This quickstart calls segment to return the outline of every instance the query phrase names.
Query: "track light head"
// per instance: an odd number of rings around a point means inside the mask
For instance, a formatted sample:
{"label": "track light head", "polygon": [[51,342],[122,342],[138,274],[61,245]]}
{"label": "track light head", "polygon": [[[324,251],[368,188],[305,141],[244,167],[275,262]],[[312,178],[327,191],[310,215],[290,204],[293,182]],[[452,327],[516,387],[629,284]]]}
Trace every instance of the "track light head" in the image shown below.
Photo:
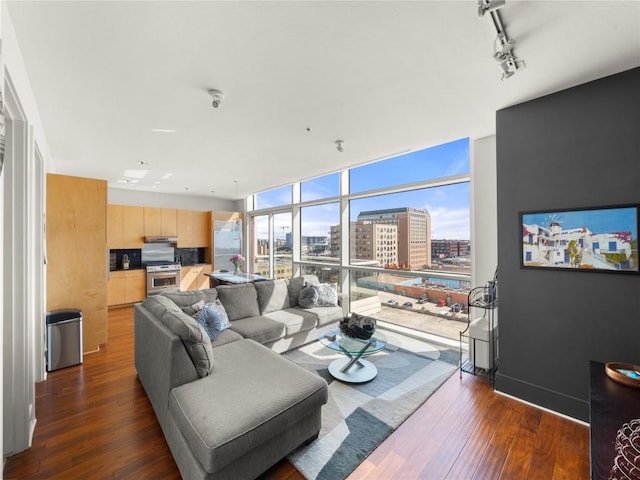
{"label": "track light head", "polygon": [[506,0],[477,0],[478,12],[478,16],[481,17],[487,12],[491,12],[497,10],[505,5]]}
{"label": "track light head", "polygon": [[499,62],[504,62],[508,56],[512,55],[511,52],[516,42],[512,39],[508,39],[504,33],[500,33],[497,37],[495,41],[495,49],[494,58]]}
{"label": "track light head", "polygon": [[338,152],[342,153],[344,151],[343,144],[343,140],[336,140],[334,143],[336,144],[336,148]]}
{"label": "track light head", "polygon": [[216,89],[212,89],[208,91],[213,100],[212,101],[212,106],[217,109],[220,105],[224,97],[224,93],[221,91]]}

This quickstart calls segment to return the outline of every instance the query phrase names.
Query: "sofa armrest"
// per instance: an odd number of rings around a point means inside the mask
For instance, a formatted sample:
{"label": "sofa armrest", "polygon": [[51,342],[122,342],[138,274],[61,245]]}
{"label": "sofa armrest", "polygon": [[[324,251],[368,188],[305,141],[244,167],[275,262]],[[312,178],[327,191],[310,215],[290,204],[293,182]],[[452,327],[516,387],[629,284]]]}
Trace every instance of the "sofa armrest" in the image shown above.
{"label": "sofa armrest", "polygon": [[140,380],[155,410],[159,420],[163,423],[168,411],[168,400],[170,391],[175,387],[199,379],[196,369],[187,352],[181,339],[163,324],[140,303],[134,305],[134,324],[135,366]]}
{"label": "sofa armrest", "polygon": [[349,311],[349,296],[348,294],[339,292],[338,295],[338,305],[342,307],[343,316],[345,319],[348,315]]}

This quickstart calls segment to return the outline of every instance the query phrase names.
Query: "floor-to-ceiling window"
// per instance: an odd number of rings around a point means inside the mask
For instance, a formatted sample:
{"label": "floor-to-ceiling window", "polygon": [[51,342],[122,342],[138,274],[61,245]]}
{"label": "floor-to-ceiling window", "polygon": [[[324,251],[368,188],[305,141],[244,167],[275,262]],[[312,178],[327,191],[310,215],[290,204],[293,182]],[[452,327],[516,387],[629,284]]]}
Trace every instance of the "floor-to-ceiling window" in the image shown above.
{"label": "floor-to-ceiling window", "polygon": [[254,271],[276,278],[286,278],[298,274],[313,273],[323,282],[336,283],[349,293],[350,310],[367,314],[385,321],[456,339],[466,315],[466,299],[470,286],[470,167],[468,138],[453,142],[258,193],[247,200],[248,216],[253,229]]}

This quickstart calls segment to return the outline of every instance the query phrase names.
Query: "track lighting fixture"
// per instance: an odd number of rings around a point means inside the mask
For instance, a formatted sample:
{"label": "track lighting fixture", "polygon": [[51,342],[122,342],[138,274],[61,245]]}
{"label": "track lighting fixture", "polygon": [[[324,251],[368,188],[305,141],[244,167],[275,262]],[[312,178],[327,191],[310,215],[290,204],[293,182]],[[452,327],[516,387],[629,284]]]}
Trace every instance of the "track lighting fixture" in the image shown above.
{"label": "track lighting fixture", "polygon": [[215,108],[218,108],[220,105],[224,97],[224,93],[221,91],[216,89],[212,89],[208,91],[213,100],[211,105]]}
{"label": "track lighting fixture", "polygon": [[337,151],[341,153],[344,151],[343,144],[343,140],[336,140],[335,142]]}
{"label": "track lighting fixture", "polygon": [[505,0],[478,0],[478,16],[483,16],[487,12],[492,12],[497,10],[505,5]]}
{"label": "track lighting fixture", "polygon": [[520,60],[514,55],[513,50],[515,44],[515,40],[509,39],[504,27],[498,10],[505,5],[505,0],[477,0],[478,14],[481,18],[485,13],[489,13],[497,33],[494,48],[494,59],[497,61],[502,72],[502,81],[514,75],[517,70],[525,67],[524,61]]}

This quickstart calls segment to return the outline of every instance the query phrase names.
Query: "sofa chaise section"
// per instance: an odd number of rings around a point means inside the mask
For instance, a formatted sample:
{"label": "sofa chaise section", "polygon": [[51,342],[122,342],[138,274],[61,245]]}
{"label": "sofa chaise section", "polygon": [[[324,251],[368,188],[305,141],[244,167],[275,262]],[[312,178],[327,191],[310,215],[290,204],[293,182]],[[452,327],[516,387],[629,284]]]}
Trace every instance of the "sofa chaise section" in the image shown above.
{"label": "sofa chaise section", "polygon": [[[320,429],[321,407],[327,400],[326,382],[250,339],[227,344],[215,349],[215,367],[209,376],[173,389],[169,397],[169,410],[173,420],[199,462],[208,473],[215,474],[220,478],[241,478],[239,469],[254,464],[253,474],[257,475],[274,463],[273,458],[281,458],[297,447],[314,437]],[[267,455],[259,454],[264,445]]]}

